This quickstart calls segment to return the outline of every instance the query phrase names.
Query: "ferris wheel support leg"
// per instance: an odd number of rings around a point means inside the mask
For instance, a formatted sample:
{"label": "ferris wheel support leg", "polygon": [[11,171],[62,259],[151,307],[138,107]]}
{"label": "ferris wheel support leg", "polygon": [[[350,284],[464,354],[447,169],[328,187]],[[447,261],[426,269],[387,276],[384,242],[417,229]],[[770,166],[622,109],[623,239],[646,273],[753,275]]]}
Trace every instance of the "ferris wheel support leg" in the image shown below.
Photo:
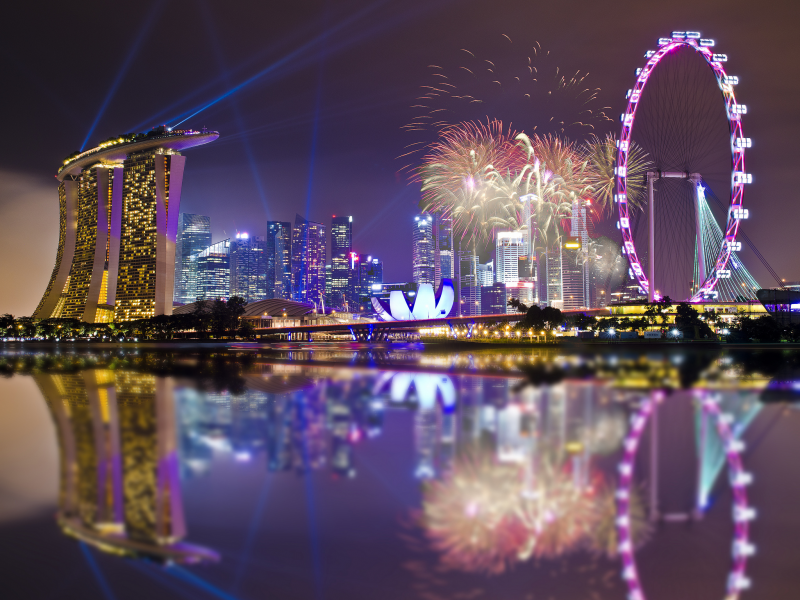
{"label": "ferris wheel support leg", "polygon": [[694,282],[698,290],[705,280],[706,275],[704,249],[702,226],[702,219],[700,209],[698,187],[703,179],[699,173],[690,173],[689,178],[693,186],[693,191],[696,219],[696,247],[698,271],[698,281]]}
{"label": "ferris wheel support leg", "polygon": [[649,283],[648,290],[648,299],[649,303],[653,303],[655,298],[654,271],[655,261],[654,218],[654,182],[660,175],[656,172],[647,172],[648,207],[649,235],[648,244],[648,279]]}

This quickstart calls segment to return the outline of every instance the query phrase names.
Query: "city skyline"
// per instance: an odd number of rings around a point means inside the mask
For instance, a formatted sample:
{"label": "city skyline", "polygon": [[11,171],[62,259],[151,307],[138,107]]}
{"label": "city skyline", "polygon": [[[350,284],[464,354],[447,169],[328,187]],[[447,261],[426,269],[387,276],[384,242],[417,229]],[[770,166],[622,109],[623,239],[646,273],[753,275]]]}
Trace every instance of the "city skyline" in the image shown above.
{"label": "city skyline", "polygon": [[[399,129],[414,115],[409,110],[428,65],[452,62],[462,48],[483,53],[506,33],[515,45],[530,47],[537,42],[552,52],[565,71],[588,70],[604,106],[611,106],[612,115],[624,109],[624,94],[642,54],[662,32],[676,26],[635,3],[621,3],[617,13],[593,8],[600,22],[622,12],[640,25],[633,37],[609,39],[593,19],[568,21],[564,7],[548,6],[534,13],[537,23],[568,22],[565,32],[521,25],[534,8],[509,1],[481,20],[474,19],[469,6],[458,7],[463,27],[444,28],[455,6],[382,6],[371,13],[352,6],[336,7],[324,25],[294,11],[268,18],[275,43],[263,44],[264,32],[227,17],[222,7],[188,14],[154,3],[121,8],[123,25],[112,32],[75,15],[65,15],[65,21],[41,20],[35,37],[13,32],[3,42],[5,76],[15,94],[6,99],[10,112],[21,117],[6,123],[7,139],[15,140],[0,152],[0,169],[4,174],[0,198],[4,256],[22,236],[40,233],[43,243],[17,264],[3,264],[2,277],[24,279],[27,288],[44,289],[57,245],[58,217],[44,215],[51,205],[52,166],[71,150],[85,148],[122,131],[143,131],[163,122],[177,122],[215,101],[209,108],[191,118],[185,126],[211,126],[226,133],[219,147],[191,160],[184,192],[187,212],[212,216],[215,240],[255,222],[288,217],[296,204],[306,219],[345,212],[364,225],[355,241],[386,260],[386,280],[410,280],[409,266],[399,258],[410,249],[410,241],[393,224],[395,216],[410,217],[418,210],[419,189],[398,172],[406,163],[396,159],[410,139]],[[784,74],[790,50],[775,48],[776,39],[797,45],[754,7],[742,6],[737,22],[720,22],[713,7],[688,5],[692,17],[681,26],[698,28],[717,38],[731,54],[731,67],[741,75],[740,89],[751,108],[747,130],[756,142],[747,160],[756,177],[752,194],[759,207],[745,229],[762,252],[786,280],[800,279],[792,260],[780,250],[780,240],[791,236],[791,222],[771,223],[764,211],[783,211],[794,154],[791,129],[773,128],[772,121],[793,122],[787,100],[794,94],[777,87],[779,81],[799,85]],[[64,94],[73,79],[45,58],[76,44],[75,52],[90,53],[98,43],[105,49],[97,65],[97,77],[88,78],[77,94]],[[181,36],[181,55],[193,58],[184,69],[161,73],[151,69],[165,50],[165,40]],[[40,293],[10,294],[1,298],[15,314],[32,314]],[[497,111],[488,106],[486,111],[527,130],[537,121],[537,111]],[[746,248],[743,261],[761,283],[770,281],[768,276]],[[320,34],[328,24],[335,28],[327,51],[321,51]],[[160,94],[142,95],[139,82],[154,79]],[[203,31],[219,48],[190,39],[193,30]],[[45,137],[28,135],[34,123],[49,134]],[[225,93],[263,72],[260,76],[228,97]],[[178,34],[169,24],[186,20],[187,27]],[[349,177],[351,164],[370,166]],[[412,48],[401,42],[411,36],[419,42]],[[520,15],[519,24],[508,22],[507,14]],[[21,21],[28,8],[13,7]],[[540,132],[551,116],[541,115]],[[246,29],[234,35],[233,22]],[[312,146],[318,159],[311,170]],[[604,48],[600,53],[586,52],[589,47]]]}

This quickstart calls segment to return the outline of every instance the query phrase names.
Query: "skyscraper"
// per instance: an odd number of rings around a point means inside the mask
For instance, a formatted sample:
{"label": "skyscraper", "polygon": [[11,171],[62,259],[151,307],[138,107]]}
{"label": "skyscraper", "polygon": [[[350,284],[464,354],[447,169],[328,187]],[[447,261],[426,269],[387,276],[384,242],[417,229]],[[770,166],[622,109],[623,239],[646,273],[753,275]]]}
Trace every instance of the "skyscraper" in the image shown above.
{"label": "skyscraper", "polygon": [[435,220],[435,283],[434,287],[438,287],[439,282],[443,279],[453,279],[454,275],[453,252],[452,227],[452,219],[448,216],[436,215]]}
{"label": "skyscraper", "polygon": [[266,238],[262,236],[250,236],[247,232],[236,233],[236,238],[230,243],[230,274],[231,296],[238,296],[244,298],[248,303],[266,298],[266,259],[265,254]]}
{"label": "skyscraper", "polygon": [[562,276],[563,298],[563,309],[568,310],[583,308],[588,306],[586,291],[587,273],[586,265],[583,259],[581,239],[573,236],[564,240],[562,251]]}
{"label": "skyscraper", "polygon": [[458,251],[458,285],[456,303],[456,309],[461,316],[473,316],[481,314],[480,306],[481,294],[481,285],[478,275],[478,262],[479,258],[472,249]]}
{"label": "skyscraper", "polygon": [[291,222],[268,221],[268,229],[265,252],[266,274],[266,298],[275,298],[292,299],[292,255],[291,251],[292,235]]}
{"label": "skyscraper", "polygon": [[331,223],[331,254],[330,258],[331,272],[331,279],[330,300],[334,307],[342,308],[350,301],[355,301],[350,296],[350,281],[352,242],[352,216],[337,217],[333,216]]}
{"label": "skyscraper", "polygon": [[537,268],[538,273],[537,278],[539,298],[539,302],[559,309],[563,306],[562,283],[562,260],[561,243],[556,243],[545,249],[540,249],[537,253]]}
{"label": "skyscraper", "polygon": [[178,151],[216,140],[219,134],[215,132],[169,131],[162,127],[145,134],[134,134],[109,141],[65,160],[57,175],[59,182],[60,225],[59,246],[54,269],[44,295],[33,316],[38,319],[70,317],[90,322],[123,321],[171,313],[175,284],[176,241],[185,158]]}
{"label": "skyscraper", "polygon": [[525,256],[525,244],[523,232],[498,232],[496,242],[496,256],[495,260],[496,276],[495,278],[497,282],[501,282],[507,285],[516,285],[519,281],[519,261],[521,256]]}
{"label": "skyscraper", "polygon": [[325,292],[325,254],[326,232],[323,224],[307,220],[297,214],[295,221],[292,242],[292,264],[293,292],[294,300],[321,305]]}
{"label": "skyscraper", "polygon": [[373,286],[383,284],[383,265],[381,261],[369,255],[351,253],[350,292],[349,311],[354,312],[359,312],[363,310],[371,310],[370,298],[373,290]]}
{"label": "skyscraper", "polygon": [[230,296],[230,239],[216,243],[210,246],[197,255],[196,261],[198,298],[204,300],[214,300],[218,299],[227,300]]}
{"label": "skyscraper", "polygon": [[[588,307],[593,305],[591,301],[593,294],[592,285],[593,281],[591,263],[589,259],[591,244],[590,234],[591,224],[589,217],[590,202],[586,200],[577,200],[572,203],[571,230],[571,237],[576,239],[580,244],[579,252],[581,256],[575,259],[583,265],[582,272],[582,289],[581,293],[583,300],[582,306]],[[565,307],[568,299],[565,288],[564,295]],[[566,257],[564,266],[566,269]]]}
{"label": "skyscraper", "polygon": [[435,266],[434,262],[435,254],[433,231],[433,215],[423,213],[415,216],[412,232],[412,277],[414,282],[418,284],[427,283],[433,284],[435,280]]}
{"label": "skyscraper", "polygon": [[506,284],[497,282],[491,285],[481,287],[481,315],[505,314],[507,311],[507,303]]}
{"label": "skyscraper", "polygon": [[211,245],[210,218],[206,216],[184,213],[180,213],[176,242],[175,277],[175,284],[174,301],[184,304],[194,302],[197,297],[196,274],[196,262],[190,258]]}
{"label": "skyscraper", "polygon": [[490,261],[487,263],[477,265],[477,276],[479,285],[482,287],[492,286],[495,282],[494,271],[494,261]]}

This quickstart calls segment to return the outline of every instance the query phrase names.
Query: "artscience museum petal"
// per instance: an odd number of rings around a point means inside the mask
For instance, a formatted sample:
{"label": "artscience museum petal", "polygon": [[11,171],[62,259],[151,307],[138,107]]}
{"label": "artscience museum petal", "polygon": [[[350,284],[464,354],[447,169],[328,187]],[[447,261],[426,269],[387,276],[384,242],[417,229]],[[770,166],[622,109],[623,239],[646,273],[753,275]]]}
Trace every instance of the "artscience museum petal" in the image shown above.
{"label": "artscience museum petal", "polygon": [[435,294],[431,284],[420,284],[412,306],[402,291],[391,291],[388,303],[384,300],[374,297],[372,299],[373,308],[382,321],[392,321],[423,320],[447,317],[452,309],[455,298],[455,294],[452,280],[443,278]]}

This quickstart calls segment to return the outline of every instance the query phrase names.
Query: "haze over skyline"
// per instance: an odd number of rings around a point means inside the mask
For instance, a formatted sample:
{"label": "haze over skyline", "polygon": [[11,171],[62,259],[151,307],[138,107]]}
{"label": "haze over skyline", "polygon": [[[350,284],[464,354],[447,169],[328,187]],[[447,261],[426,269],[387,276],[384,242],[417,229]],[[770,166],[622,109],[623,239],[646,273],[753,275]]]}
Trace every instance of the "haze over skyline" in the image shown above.
{"label": "haze over skyline", "polygon": [[[772,12],[745,2],[674,3],[668,14],[644,3],[620,2],[611,7],[585,2],[545,6],[505,0],[488,7],[478,2],[343,2],[282,6],[279,13],[255,2],[242,11],[206,2],[191,5],[161,0],[117,7],[110,21],[103,4],[91,2],[73,13],[18,5],[9,9],[8,22],[36,22],[36,28],[10,28],[0,43],[7,119],[0,158],[0,276],[5,283],[0,291],[0,313],[30,314],[44,291],[52,266],[58,239],[58,204],[54,174],[66,154],[115,135],[178,122],[207,106],[180,127],[208,127],[222,134],[216,143],[189,152],[181,210],[210,216],[214,242],[233,235],[237,229],[262,235],[268,219],[293,220],[295,212],[328,225],[332,214],[354,215],[353,246],[384,261],[386,282],[411,279],[411,224],[420,197],[418,184],[409,183],[398,157],[412,138],[400,128],[416,114],[409,108],[426,78],[428,65],[451,61],[462,47],[486,54],[504,33],[516,44],[547,48],[566,72],[589,71],[592,85],[601,88],[599,101],[613,117],[624,109],[624,95],[645,52],[672,29],[696,29],[715,39],[729,57],[728,70],[741,78],[736,94],[750,107],[744,130],[755,141],[747,165],[755,180],[744,198],[752,216],[743,228],[774,268],[788,280],[800,279],[795,253],[787,245],[794,237],[793,176],[800,154],[794,142],[800,123],[794,104],[800,85],[795,62],[800,43],[789,31],[800,12],[794,3]],[[763,286],[775,284],[747,249],[741,258]],[[530,125],[500,111],[487,116],[514,122],[515,128],[529,130]],[[617,131],[616,121],[598,134]]]}

